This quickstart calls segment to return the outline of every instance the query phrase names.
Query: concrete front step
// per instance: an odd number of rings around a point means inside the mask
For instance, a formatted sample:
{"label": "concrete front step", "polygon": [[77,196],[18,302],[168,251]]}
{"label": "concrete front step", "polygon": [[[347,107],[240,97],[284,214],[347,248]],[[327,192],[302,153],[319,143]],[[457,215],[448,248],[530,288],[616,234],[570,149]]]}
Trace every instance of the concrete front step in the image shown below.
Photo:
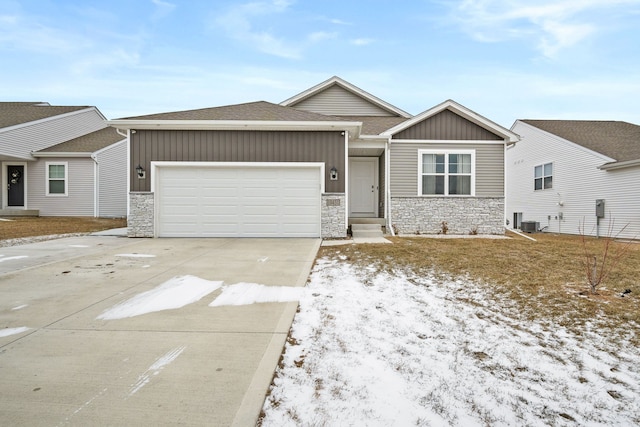
{"label": "concrete front step", "polygon": [[39,216],[39,210],[34,210],[14,209],[0,209],[0,217],[19,216]]}
{"label": "concrete front step", "polygon": [[351,229],[353,238],[364,238],[379,237],[383,237],[381,226],[378,224],[352,224]]}

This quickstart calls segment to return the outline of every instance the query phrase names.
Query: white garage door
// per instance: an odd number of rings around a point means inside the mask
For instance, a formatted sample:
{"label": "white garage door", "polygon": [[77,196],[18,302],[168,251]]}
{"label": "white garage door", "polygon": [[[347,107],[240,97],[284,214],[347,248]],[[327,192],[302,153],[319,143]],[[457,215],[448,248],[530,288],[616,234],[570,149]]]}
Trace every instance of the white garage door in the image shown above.
{"label": "white garage door", "polygon": [[156,195],[158,236],[163,237],[320,237],[320,203],[321,175],[319,167],[294,167],[289,165],[272,167],[246,166],[197,166],[157,167]]}

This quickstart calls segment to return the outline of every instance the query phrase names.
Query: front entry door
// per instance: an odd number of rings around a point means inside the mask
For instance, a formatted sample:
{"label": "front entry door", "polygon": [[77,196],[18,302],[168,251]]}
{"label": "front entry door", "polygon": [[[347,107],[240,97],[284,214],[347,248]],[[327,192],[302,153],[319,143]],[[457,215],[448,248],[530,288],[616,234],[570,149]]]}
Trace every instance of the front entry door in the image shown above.
{"label": "front entry door", "polygon": [[24,207],[24,166],[20,165],[7,165],[8,199],[8,206],[13,207]]}
{"label": "front entry door", "polygon": [[378,157],[364,157],[362,158],[353,158],[349,159],[349,196],[350,198],[349,215],[353,217],[378,217]]}

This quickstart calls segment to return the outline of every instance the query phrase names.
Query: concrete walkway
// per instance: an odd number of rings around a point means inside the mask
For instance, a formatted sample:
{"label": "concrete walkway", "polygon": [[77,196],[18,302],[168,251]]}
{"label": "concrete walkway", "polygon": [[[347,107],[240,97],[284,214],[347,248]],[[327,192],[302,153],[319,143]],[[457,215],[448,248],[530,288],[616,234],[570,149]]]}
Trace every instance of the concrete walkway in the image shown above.
{"label": "concrete walkway", "polygon": [[97,316],[117,304],[156,287],[175,276],[191,275],[210,280],[221,280],[228,284],[247,282],[269,285],[304,286],[320,243],[318,239],[133,239],[109,236],[82,236],[0,249],[0,425],[24,426],[201,425],[206,426],[255,425],[297,307],[297,303],[269,303],[230,307],[209,307],[219,290],[186,307],[115,320],[97,320]]}

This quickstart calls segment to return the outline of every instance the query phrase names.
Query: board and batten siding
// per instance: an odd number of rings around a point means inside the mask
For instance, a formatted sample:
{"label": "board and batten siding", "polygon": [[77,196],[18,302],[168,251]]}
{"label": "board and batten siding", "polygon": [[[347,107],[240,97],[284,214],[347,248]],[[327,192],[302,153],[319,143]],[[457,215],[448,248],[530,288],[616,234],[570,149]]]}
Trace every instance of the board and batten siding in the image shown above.
{"label": "board and batten siding", "polygon": [[[607,157],[522,122],[516,122],[513,131],[524,138],[507,150],[507,191],[506,214],[511,223],[514,213],[522,213],[523,221],[536,221],[549,232],[572,234],[579,234],[579,226],[589,235],[596,235],[595,200],[605,199],[605,218],[600,221],[600,236],[606,236],[610,221],[613,221],[613,235],[618,234],[623,227],[628,226],[619,236],[627,238],[640,238],[640,167],[632,167],[615,170],[601,170],[597,168],[611,160]],[[553,163],[553,175],[552,188],[534,191],[534,167],[547,163]]]}
{"label": "board and batten siding", "polygon": [[[325,162],[325,193],[345,193],[345,138],[340,131],[317,131],[311,132],[289,131],[245,131],[153,130],[137,130],[131,136],[130,166],[131,182],[131,192],[150,191],[151,180],[148,172],[146,179],[138,179],[134,169],[139,164],[149,172],[151,161],[247,162]],[[339,179],[335,181],[329,180],[329,171],[334,166],[339,170]]]}
{"label": "board and batten siding", "polygon": [[310,97],[290,106],[303,110],[323,114],[339,116],[343,115],[352,116],[392,116],[395,115],[385,110],[363,98],[337,85],[334,85]]}
{"label": "board and batten siding", "polygon": [[[94,168],[95,162],[90,158],[53,158],[43,159],[28,164],[28,183],[27,202],[29,209],[38,209],[40,216],[94,216],[94,188],[95,184],[94,177]],[[46,196],[46,163],[61,163],[67,162],[68,196],[54,195]]]}
{"label": "board and batten siding", "polygon": [[21,158],[31,159],[31,152],[41,150],[101,129],[107,126],[104,120],[94,108],[66,114],[48,119],[36,121],[23,126],[11,128],[5,131],[0,131],[0,139],[2,146],[2,153],[7,156],[13,156]]}
{"label": "board and batten siding", "polygon": [[504,144],[500,143],[492,144],[470,144],[457,143],[453,144],[421,142],[392,142],[390,152],[390,167],[391,197],[409,197],[418,195],[418,181],[419,177],[418,162],[418,151],[426,149],[431,150],[475,150],[475,197],[504,197]]}
{"label": "board and batten siding", "polygon": [[394,135],[392,139],[431,140],[465,140],[488,141],[492,140],[501,141],[504,139],[449,110],[444,110],[439,113],[432,116]]}
{"label": "board and batten siding", "polygon": [[102,217],[125,217],[127,214],[127,146],[126,139],[103,149],[95,155],[98,166],[98,209],[97,216]]}

